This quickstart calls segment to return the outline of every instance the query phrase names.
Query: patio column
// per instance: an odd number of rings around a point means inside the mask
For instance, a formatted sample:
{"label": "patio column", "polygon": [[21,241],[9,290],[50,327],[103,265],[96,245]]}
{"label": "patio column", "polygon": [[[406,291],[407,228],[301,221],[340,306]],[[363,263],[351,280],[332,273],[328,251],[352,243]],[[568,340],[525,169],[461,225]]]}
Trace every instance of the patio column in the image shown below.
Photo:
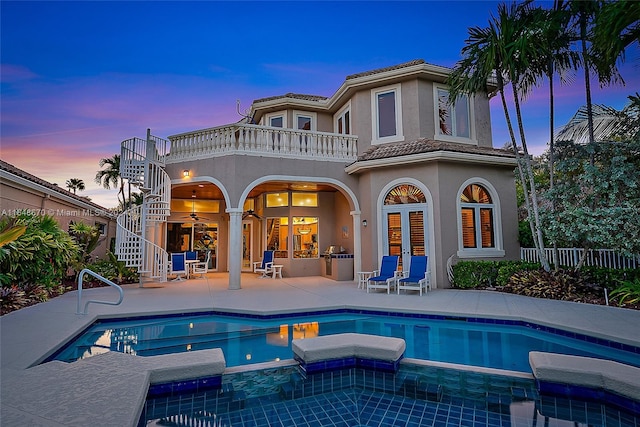
{"label": "patio column", "polygon": [[229,258],[228,262],[229,268],[229,282],[228,289],[232,290],[241,289],[241,275],[242,253],[242,209],[234,208],[225,210],[230,216],[229,229]]}

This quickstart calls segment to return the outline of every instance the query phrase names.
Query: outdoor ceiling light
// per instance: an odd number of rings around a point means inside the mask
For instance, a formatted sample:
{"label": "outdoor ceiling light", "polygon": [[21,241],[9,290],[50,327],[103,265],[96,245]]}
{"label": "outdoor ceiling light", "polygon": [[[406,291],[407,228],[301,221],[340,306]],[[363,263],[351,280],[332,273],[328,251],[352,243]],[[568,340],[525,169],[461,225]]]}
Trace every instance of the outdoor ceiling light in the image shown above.
{"label": "outdoor ceiling light", "polygon": [[187,178],[188,177],[190,176],[190,171],[188,170],[184,170],[183,173],[183,177]]}

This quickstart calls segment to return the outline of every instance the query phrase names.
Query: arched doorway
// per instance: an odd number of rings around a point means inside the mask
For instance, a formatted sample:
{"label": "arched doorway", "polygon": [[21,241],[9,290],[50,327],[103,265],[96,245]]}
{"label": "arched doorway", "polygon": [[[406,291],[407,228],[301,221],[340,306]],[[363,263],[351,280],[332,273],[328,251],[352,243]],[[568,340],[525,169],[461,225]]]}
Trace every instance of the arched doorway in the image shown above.
{"label": "arched doorway", "polygon": [[412,255],[428,255],[427,239],[427,205],[426,198],[422,190],[411,184],[400,184],[391,189],[385,197],[382,209],[383,243],[383,250],[385,254],[400,256],[400,268],[404,265],[408,266]]}

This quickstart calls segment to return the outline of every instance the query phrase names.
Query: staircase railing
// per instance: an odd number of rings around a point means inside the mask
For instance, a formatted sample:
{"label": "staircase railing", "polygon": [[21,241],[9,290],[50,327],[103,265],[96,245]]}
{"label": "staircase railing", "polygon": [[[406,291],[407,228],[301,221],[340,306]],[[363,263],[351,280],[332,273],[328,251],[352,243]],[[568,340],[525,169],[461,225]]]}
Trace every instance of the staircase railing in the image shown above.
{"label": "staircase railing", "polygon": [[168,254],[163,248],[147,238],[147,229],[153,229],[159,223],[164,222],[169,215],[170,195],[171,189],[170,178],[164,170],[164,160],[166,156],[167,141],[151,135],[148,130],[146,140],[135,138],[123,141],[121,145],[121,177],[128,180],[131,184],[140,188],[143,194],[143,204],[139,206],[134,206],[120,214],[117,219],[116,248],[116,256],[128,266],[136,268],[141,278],[145,277],[162,282],[167,281],[168,259]]}

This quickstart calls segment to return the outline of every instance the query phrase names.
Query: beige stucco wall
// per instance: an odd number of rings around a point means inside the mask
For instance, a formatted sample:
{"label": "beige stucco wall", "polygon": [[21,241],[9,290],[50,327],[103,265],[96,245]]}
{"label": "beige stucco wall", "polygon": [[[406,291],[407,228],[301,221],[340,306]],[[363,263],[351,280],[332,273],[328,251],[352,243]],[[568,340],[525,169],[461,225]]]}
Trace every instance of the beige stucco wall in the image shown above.
{"label": "beige stucco wall", "polygon": [[501,245],[505,252],[505,257],[479,258],[472,259],[517,259],[519,252],[516,197],[513,170],[509,167],[487,166],[447,162],[432,162],[427,164],[411,165],[401,168],[391,168],[377,169],[373,172],[367,172],[361,175],[359,192],[363,218],[368,219],[368,225],[362,235],[362,270],[368,271],[378,268],[382,252],[381,241],[385,237],[379,234],[382,227],[379,204],[385,195],[391,182],[415,184],[414,179],[422,184],[431,196],[432,203],[427,210],[427,215],[432,218],[427,220],[427,227],[429,252],[432,256],[430,264],[436,275],[435,279],[438,287],[449,287],[446,272],[446,264],[449,257],[458,253],[458,221],[457,199],[464,182],[473,178],[483,178],[495,189],[499,199],[502,234]]}
{"label": "beige stucco wall", "polygon": [[101,214],[93,205],[89,205],[62,195],[56,195],[54,190],[44,189],[40,191],[3,177],[0,181],[0,213],[4,215],[14,215],[18,212],[28,212],[34,214],[45,214],[53,217],[58,223],[62,230],[67,231],[71,222],[82,222],[92,226],[98,223],[105,224],[105,232],[100,238],[98,247],[90,254],[96,258],[104,259],[110,247],[111,239],[115,238],[116,228],[116,222],[115,218]]}

